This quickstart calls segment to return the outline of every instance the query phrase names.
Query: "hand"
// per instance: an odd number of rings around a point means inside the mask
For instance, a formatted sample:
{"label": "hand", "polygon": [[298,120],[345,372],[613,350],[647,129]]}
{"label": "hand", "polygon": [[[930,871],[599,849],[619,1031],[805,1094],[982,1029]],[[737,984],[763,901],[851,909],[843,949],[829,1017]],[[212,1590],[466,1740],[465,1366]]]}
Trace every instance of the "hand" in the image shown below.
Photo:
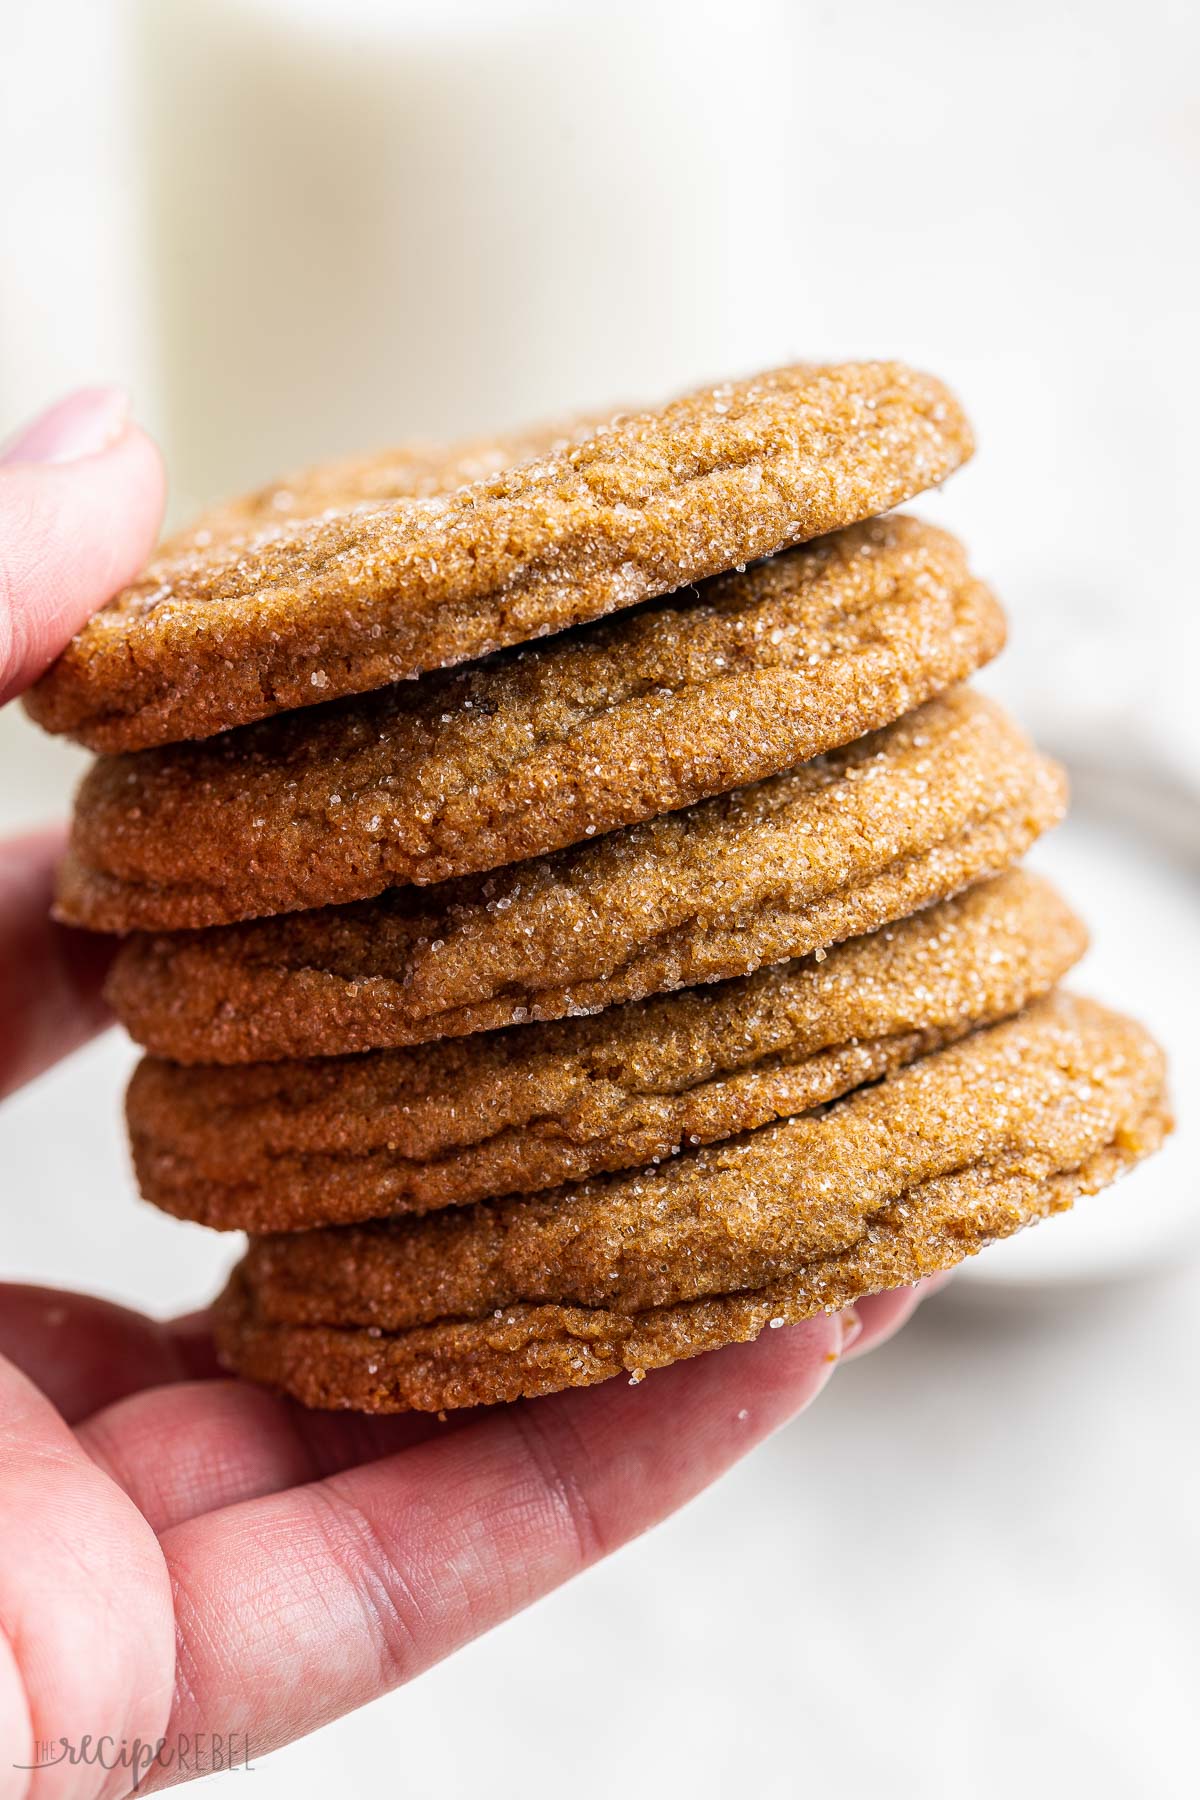
{"label": "hand", "polygon": [[[907,1289],[654,1374],[639,1388],[622,1383],[450,1418],[324,1416],[218,1374],[203,1314],[164,1324],[90,1297],[15,1286],[0,1289],[0,1796],[108,1795],[176,1780],[218,1758],[257,1757],[405,1681],[666,1516],[815,1398],[852,1342],[856,1354],[890,1334],[917,1304]],[[164,493],[158,456],[114,392],[77,394],[43,418],[0,459],[0,700],[30,683],[90,612],[136,572],[151,548]],[[11,1090],[103,1027],[103,943],[52,925],[46,914],[61,833],[45,831],[0,848],[0,1093]],[[145,1766],[162,1739],[162,1762]]]}

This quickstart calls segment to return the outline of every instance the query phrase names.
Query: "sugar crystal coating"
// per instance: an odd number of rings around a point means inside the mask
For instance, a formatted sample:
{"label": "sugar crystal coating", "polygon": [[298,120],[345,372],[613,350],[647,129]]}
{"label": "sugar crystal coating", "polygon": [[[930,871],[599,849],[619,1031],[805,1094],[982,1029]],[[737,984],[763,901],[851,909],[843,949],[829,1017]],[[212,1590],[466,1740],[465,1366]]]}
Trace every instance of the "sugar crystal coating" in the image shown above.
{"label": "sugar crystal coating", "polygon": [[100,759],[81,786],[70,853],[59,883],[58,915],[70,922],[109,930],[190,928],[369,897],[392,885],[438,881],[538,855],[766,777],[883,726],[972,672],[1003,643],[1003,616],[952,538],[909,517],[868,522],[688,593],[466,669],[249,726],[201,743]]}
{"label": "sugar crystal coating", "polygon": [[48,730],[71,733],[98,750],[128,750],[204,736],[282,711],[375,688],[601,616],[885,511],[940,481],[972,453],[971,431],[944,385],[899,363],[788,367],[696,392],[658,410],[615,419],[581,441],[451,490],[331,508],[232,538],[218,528],[207,543],[175,544],[84,626],[27,697],[28,710]]}
{"label": "sugar crystal coating", "polygon": [[867,931],[1008,867],[1064,810],[1064,782],[992,701],[956,689],[885,729],[780,776],[527,863],[431,888],[392,890],[375,901],[200,931],[127,938],[113,966],[107,991],[120,1017],[144,1046],[180,1062],[252,1062],[396,1046],[584,1012],[674,988],[747,973]]}
{"label": "sugar crystal coating", "polygon": [[273,531],[298,521],[314,521],[333,513],[369,509],[393,500],[429,498],[489,479],[510,468],[565,452],[610,425],[619,414],[614,410],[549,421],[491,437],[476,437],[445,445],[414,440],[382,451],[341,458],[290,472],[249,493],[211,507],[162,545],[160,554],[168,558],[210,549],[213,545]]}
{"label": "sugar crystal coating", "polygon": [[1141,1027],[1092,1003],[1055,993],[1009,1022],[981,1030],[814,1115],[802,1116],[631,1174],[612,1175],[548,1194],[445,1210],[425,1218],[255,1238],[217,1309],[218,1343],[227,1365],[318,1406],[352,1405],[366,1410],[439,1409],[535,1395],[669,1363],[933,1273],[1112,1180],[1157,1147],[1170,1126],[1162,1054]]}
{"label": "sugar crystal coating", "polygon": [[743,978],[610,1008],[601,1014],[355,1057],[222,1068],[190,1068],[145,1058],[133,1077],[126,1110],[142,1194],[167,1210],[218,1227],[261,1231],[300,1228],[439,1208],[515,1191],[533,1191],[607,1170],[662,1162],[689,1145],[712,1142],[827,1101],[977,1026],[1015,1012],[1058,980],[1086,946],[1083,927],[1047,882],[1016,870],[906,920],[833,949],[823,958],[786,963]]}

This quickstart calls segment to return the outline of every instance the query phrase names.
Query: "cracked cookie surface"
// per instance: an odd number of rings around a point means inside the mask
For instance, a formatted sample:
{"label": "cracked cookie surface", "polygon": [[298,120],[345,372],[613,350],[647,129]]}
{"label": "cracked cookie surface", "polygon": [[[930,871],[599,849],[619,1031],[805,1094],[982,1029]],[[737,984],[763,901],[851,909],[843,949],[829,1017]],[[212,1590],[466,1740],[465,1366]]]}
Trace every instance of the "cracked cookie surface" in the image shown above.
{"label": "cracked cookie surface", "polygon": [[1008,867],[1064,811],[1065,781],[993,702],[961,688],[923,706],[892,726],[780,776],[542,858],[433,888],[392,890],[374,901],[193,932],[131,936],[118,953],[108,981],[108,996],[134,1038],[176,1062],[256,1062],[401,1045],[585,1012],[671,989],[748,973],[873,929]]}
{"label": "cracked cookie surface", "polygon": [[1013,1013],[1048,990],[1084,951],[1085,929],[1047,882],[1014,870],[905,920],[811,958],[762,970],[750,977],[611,1008],[601,1014],[358,1057],[222,1068],[189,1068],[145,1058],[131,1082],[126,1112],[142,1195],[166,1210],[220,1228],[271,1232],[430,1210],[515,1191],[529,1192],[610,1170],[661,1162],[686,1145],[713,1142],[826,1102],[980,1025]]}
{"label": "cracked cookie surface", "polygon": [[206,551],[219,542],[245,537],[302,520],[318,519],[326,512],[368,508],[394,500],[427,498],[487,479],[517,465],[558,454],[595,435],[620,416],[617,408],[606,412],[547,421],[489,437],[478,436],[446,444],[414,440],[386,449],[296,469],[242,496],[213,505],[162,544],[159,554],[170,557]]}
{"label": "cracked cookie surface", "polygon": [[339,507],[239,536],[180,550],[177,543],[86,624],[25,699],[31,715],[49,730],[70,733],[96,749],[121,751],[201,737],[284,711],[372,689],[602,616],[888,510],[943,479],[972,453],[970,429],[955,399],[939,381],[894,362],[793,366],[698,391],[657,410],[621,417],[580,441],[449,491]]}
{"label": "cracked cookie surface", "polygon": [[440,881],[542,854],[772,775],[883,726],[972,673],[1002,647],[1004,617],[953,538],[911,517],[869,521],[740,573],[717,578],[682,601],[664,601],[483,664],[241,729],[202,743],[99,759],[83,783],[76,804],[71,850],[59,882],[58,916],[100,930],[190,928],[371,897],[389,886]]}
{"label": "cracked cookie surface", "polygon": [[1162,1054],[1142,1027],[1089,1001],[1054,993],[1009,1022],[988,1027],[828,1107],[635,1173],[612,1175],[535,1197],[482,1203],[425,1217],[255,1238],[216,1310],[217,1341],[226,1366],[290,1392],[310,1405],[379,1411],[447,1408],[536,1395],[646,1371],[926,1276],[1109,1182],[1158,1147],[1170,1124]]}

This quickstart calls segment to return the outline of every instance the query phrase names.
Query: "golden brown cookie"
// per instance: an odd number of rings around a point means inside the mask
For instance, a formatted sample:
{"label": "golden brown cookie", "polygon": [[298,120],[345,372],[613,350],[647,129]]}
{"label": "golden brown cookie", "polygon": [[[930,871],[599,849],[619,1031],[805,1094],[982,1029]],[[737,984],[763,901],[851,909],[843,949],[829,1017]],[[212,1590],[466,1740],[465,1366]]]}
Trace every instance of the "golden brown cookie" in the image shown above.
{"label": "golden brown cookie", "polygon": [[32,715],[50,730],[70,733],[98,750],[125,750],[204,736],[275,713],[371,689],[601,616],[889,509],[949,475],[972,451],[969,428],[955,399],[937,380],[892,362],[786,368],[697,392],[656,411],[620,418],[582,441],[448,492],[343,509],[155,559],[141,578],[89,621],[26,699]]}
{"label": "golden brown cookie", "polygon": [[181,1062],[255,1062],[398,1046],[602,1008],[664,990],[744,974],[863,933],[1009,866],[1064,810],[1064,782],[995,704],[967,690],[955,690],[880,732],[767,781],[539,859],[433,888],[392,890],[375,901],[194,932],[130,937],[116,956],[108,996],[134,1037],[157,1053]]}
{"label": "golden brown cookie", "polygon": [[506,434],[468,439],[449,444],[414,441],[380,451],[295,470],[247,494],[211,507],[161,545],[159,555],[170,557],[206,551],[218,542],[258,534],[296,521],[319,518],[323,513],[370,509],[397,499],[427,498],[487,479],[512,467],[563,452],[612,424],[618,413],[614,410],[531,425]]}
{"label": "golden brown cookie", "polygon": [[802,1116],[631,1174],[612,1175],[546,1194],[447,1210],[419,1218],[254,1239],[216,1310],[217,1340],[225,1365],[315,1405],[378,1411],[447,1408],[527,1397],[646,1371],[932,1274],[1111,1181],[1158,1146],[1170,1124],[1161,1052],[1141,1027],[1088,1001],[1053,994],[1013,1020],[984,1030],[836,1103],[820,1116]]}
{"label": "golden brown cookie", "polygon": [[141,1193],[168,1212],[221,1228],[274,1232],[429,1210],[664,1160],[686,1145],[713,1142],[824,1103],[977,1027],[1009,1015],[1047,991],[1082,954],[1087,937],[1080,922],[1046,881],[1016,870],[905,920],[811,958],[762,970],[751,976],[611,1008],[601,1014],[364,1056],[222,1068],[188,1068],[147,1057],[135,1072],[126,1104]]}
{"label": "golden brown cookie", "polygon": [[472,667],[242,728],[206,742],[99,759],[77,799],[71,854],[59,882],[59,916],[98,930],[195,927],[365,898],[402,883],[438,881],[538,855],[766,777],[883,726],[971,673],[1002,646],[1004,617],[986,588],[971,578],[961,547],[946,534],[904,516],[861,524],[738,574],[717,578],[683,602],[662,602]]}

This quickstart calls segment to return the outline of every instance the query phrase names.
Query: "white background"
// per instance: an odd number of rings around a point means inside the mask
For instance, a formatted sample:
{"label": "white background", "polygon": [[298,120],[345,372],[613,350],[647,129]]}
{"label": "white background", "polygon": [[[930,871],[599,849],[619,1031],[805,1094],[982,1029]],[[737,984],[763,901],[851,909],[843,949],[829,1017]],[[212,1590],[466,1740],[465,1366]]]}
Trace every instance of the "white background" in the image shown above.
{"label": "white background", "polygon": [[[487,427],[611,398],[632,399],[801,354],[901,355],[947,375],[979,424],[978,460],[921,509],[959,529],[1011,611],[1014,644],[992,681],[1080,769],[1090,810],[1043,853],[1097,930],[1092,989],[1141,1008],[1175,1053],[1179,1102],[1200,1093],[1189,1005],[1198,985],[1195,814],[1172,813],[1170,854],[1145,827],[1196,767],[1197,181],[1196,10],[1180,5],[870,4],[323,6],[275,1],[8,3],[0,14],[0,429],[77,380],[124,378],[167,445],[177,509],[311,456],[405,435]],[[1154,1172],[983,1261],[882,1355],[840,1372],[818,1407],[677,1520],[412,1687],[258,1768],[253,1794],[549,1795],[680,1790],[700,1798],[871,1789],[901,1795],[1192,1795],[1198,1611],[1195,1274],[1193,1133],[1185,1129]],[[162,1310],[203,1300],[232,1249],[136,1204],[124,1161],[116,1096],[130,1055],[114,1034],[24,1093],[0,1117],[0,1248],[6,1273],[89,1287]],[[77,757],[0,715],[0,824],[25,823],[63,806]],[[1151,770],[1122,812],[1114,777]]]}

